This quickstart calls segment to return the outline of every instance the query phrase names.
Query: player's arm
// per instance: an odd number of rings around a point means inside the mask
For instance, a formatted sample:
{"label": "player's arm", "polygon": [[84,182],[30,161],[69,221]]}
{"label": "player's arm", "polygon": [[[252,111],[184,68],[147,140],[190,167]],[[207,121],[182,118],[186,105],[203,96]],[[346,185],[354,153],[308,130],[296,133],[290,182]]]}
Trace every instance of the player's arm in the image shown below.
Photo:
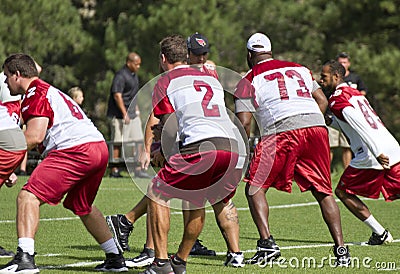
{"label": "player's arm", "polygon": [[119,110],[121,111],[123,119],[126,125],[127,124],[130,122],[130,119],[128,115],[127,116],[127,111],[123,101],[122,95],[123,94],[119,92],[115,92],[114,94],[113,92],[113,97]]}
{"label": "player's arm", "polygon": [[159,123],[159,119],[155,117],[153,111],[150,115],[148,120],[146,124],[144,136],[144,147],[139,156],[139,160],[142,169],[146,169],[147,170],[150,163],[151,144],[152,144],[154,136],[153,135],[152,127],[157,124]]}
{"label": "player's arm", "polygon": [[376,134],[376,132],[366,120],[362,113],[353,108],[355,107],[348,106],[343,109],[342,113],[345,120],[358,134],[363,141],[381,165],[385,168],[389,168],[389,158],[385,155],[384,155],[380,146],[379,138]]}
{"label": "player's arm", "polygon": [[328,105],[328,101],[326,97],[321,88],[317,88],[312,92],[312,96],[318,105],[320,109],[323,114],[326,112]]}
{"label": "player's arm", "polygon": [[176,140],[177,140],[178,125],[177,118],[175,113],[171,113],[163,115],[160,119],[163,126],[162,129],[162,148],[164,156],[167,159],[172,155],[176,153],[177,144]]}
{"label": "player's arm", "polygon": [[34,149],[36,146],[42,143],[45,137],[49,121],[49,117],[34,117],[30,119],[29,119],[26,124],[26,129],[24,133],[27,145],[28,150]]}
{"label": "player's arm", "polygon": [[240,121],[243,126],[248,137],[250,136],[251,126],[252,117],[252,113],[250,112],[238,112],[240,113],[236,113],[236,115]]}

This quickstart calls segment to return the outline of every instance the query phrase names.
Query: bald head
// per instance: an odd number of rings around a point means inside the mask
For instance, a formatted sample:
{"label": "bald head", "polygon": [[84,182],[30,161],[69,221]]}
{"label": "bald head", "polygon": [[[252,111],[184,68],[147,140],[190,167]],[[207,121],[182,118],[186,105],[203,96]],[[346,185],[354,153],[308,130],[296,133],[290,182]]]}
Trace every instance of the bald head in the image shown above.
{"label": "bald head", "polygon": [[129,53],[126,59],[126,65],[133,73],[137,73],[137,72],[139,69],[141,64],[141,60],[140,56],[136,53],[134,52],[130,52],[132,53]]}
{"label": "bald head", "polygon": [[140,59],[140,57],[137,53],[133,52],[131,52],[131,54],[130,52],[126,58],[126,62],[133,61],[134,61],[138,59]]}

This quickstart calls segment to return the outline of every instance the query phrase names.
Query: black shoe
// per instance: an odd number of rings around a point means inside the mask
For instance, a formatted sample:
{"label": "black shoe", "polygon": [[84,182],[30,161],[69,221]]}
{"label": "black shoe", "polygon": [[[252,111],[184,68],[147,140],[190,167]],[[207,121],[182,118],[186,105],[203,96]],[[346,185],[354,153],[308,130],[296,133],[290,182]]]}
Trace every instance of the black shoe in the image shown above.
{"label": "black shoe", "polygon": [[15,255],[14,252],[5,250],[4,248],[0,246],[0,257],[13,257]]}
{"label": "black shoe", "polygon": [[39,270],[35,264],[34,258],[35,254],[31,256],[28,252],[23,252],[21,248],[19,246],[17,249],[17,253],[13,259],[2,268],[0,269],[0,273],[25,273],[29,274],[34,273],[39,273]]}
{"label": "black shoe", "polygon": [[350,259],[350,255],[348,247],[340,246],[334,246],[333,249],[334,254],[336,258],[335,266],[338,267],[346,267],[350,266],[351,261]]}
{"label": "black shoe", "polygon": [[156,274],[154,273],[161,274],[174,274],[174,271],[169,261],[165,262],[159,262],[155,261],[143,272],[139,272],[142,274]]}
{"label": "black shoe", "polygon": [[138,170],[140,171],[136,171],[134,172],[135,176],[135,177],[140,178],[152,178],[152,176],[151,176],[146,172],[142,170]]}
{"label": "black shoe", "polygon": [[118,170],[116,171],[111,171],[109,175],[109,177],[114,178],[123,178],[123,177]]}
{"label": "black shoe", "polygon": [[15,173],[15,174],[19,176],[26,176],[27,175],[26,171],[22,170],[19,171]]}
{"label": "black shoe", "polygon": [[206,247],[200,243],[203,241],[197,239],[192,248],[190,252],[190,255],[194,255],[211,256],[216,256],[216,252],[214,250],[210,250]]}
{"label": "black shoe", "polygon": [[126,262],[127,267],[134,268],[136,268],[148,266],[152,264],[154,260],[155,256],[155,252],[154,249],[147,248],[145,244],[143,250],[139,255],[132,259],[127,259]]}
{"label": "black shoe", "polygon": [[171,255],[170,259],[170,263],[175,274],[186,274],[186,262],[181,259],[175,254],[176,255]]}
{"label": "black shoe", "polygon": [[281,255],[279,246],[276,244],[274,239],[271,234],[271,236],[267,239],[259,240],[257,242],[257,251],[254,256],[246,261],[246,264],[259,264],[263,263],[268,262],[277,258]]}
{"label": "black shoe", "polygon": [[383,234],[381,235],[379,235],[374,232],[372,234],[367,243],[369,245],[380,245],[389,243],[393,241],[393,237],[392,236],[388,230],[385,230]]}
{"label": "black shoe", "polygon": [[106,216],[106,221],[112,233],[118,248],[121,252],[126,251],[130,251],[130,248],[128,243],[128,239],[133,229],[133,226],[125,216],[125,215],[121,214],[117,214],[117,215]]}
{"label": "black shoe", "polygon": [[127,272],[128,268],[126,267],[124,257],[120,254],[108,253],[107,252],[105,261],[101,264],[96,266],[95,269],[96,271],[111,272]]}

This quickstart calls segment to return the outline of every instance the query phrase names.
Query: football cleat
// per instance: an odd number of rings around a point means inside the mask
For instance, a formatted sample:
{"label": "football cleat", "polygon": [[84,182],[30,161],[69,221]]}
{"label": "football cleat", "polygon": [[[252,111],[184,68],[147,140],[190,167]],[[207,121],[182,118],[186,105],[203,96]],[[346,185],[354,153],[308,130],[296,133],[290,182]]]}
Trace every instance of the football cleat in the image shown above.
{"label": "football cleat", "polygon": [[177,257],[176,254],[175,255],[171,255],[170,259],[170,263],[172,267],[175,274],[186,274],[186,262],[185,262]]}
{"label": "football cleat", "polygon": [[379,245],[391,243],[393,241],[393,237],[392,236],[388,230],[385,230],[383,234],[379,235],[377,233],[373,232],[369,239],[367,243],[369,245]]}
{"label": "football cleat", "polygon": [[35,264],[34,255],[30,255],[29,253],[25,252],[24,253],[20,247],[17,248],[17,253],[13,259],[2,268],[0,269],[0,273],[23,273],[28,274],[39,273],[39,269],[38,268]]}
{"label": "football cleat", "polygon": [[111,272],[127,272],[128,268],[126,267],[124,258],[120,252],[120,254],[108,253],[107,252],[105,261],[101,264],[97,265],[95,268],[96,271]]}
{"label": "football cleat", "polygon": [[334,246],[333,249],[334,254],[336,258],[335,266],[338,267],[346,267],[350,266],[351,261],[350,259],[350,255],[348,247],[340,246]]}
{"label": "football cleat", "polygon": [[127,267],[133,268],[142,267],[148,266],[154,261],[155,255],[154,249],[147,248],[145,244],[142,252],[136,257],[135,258],[126,260],[126,263]]}
{"label": "football cleat", "polygon": [[13,257],[15,255],[14,252],[10,251],[8,251],[2,247],[0,245],[0,257]]}
{"label": "football cleat", "polygon": [[243,267],[245,266],[244,261],[244,257],[243,252],[239,252],[235,253],[231,252],[228,252],[226,261],[224,263],[225,266],[238,267]]}
{"label": "football cleat", "polygon": [[202,245],[201,240],[197,239],[194,244],[191,250],[189,255],[194,255],[211,256],[216,256],[216,252],[213,250],[208,250],[206,246]]}
{"label": "football cleat", "polygon": [[117,246],[120,251],[120,252],[129,251],[130,251],[130,248],[128,243],[128,239],[133,229],[133,226],[125,216],[125,215],[121,214],[117,214],[117,215],[106,216],[106,221],[112,233],[115,240]]}
{"label": "football cleat", "polygon": [[272,235],[267,239],[261,239],[257,241],[257,251],[254,256],[246,261],[246,264],[261,264],[267,262],[268,262],[277,258],[281,255],[279,246],[276,244],[274,239]]}
{"label": "football cleat", "polygon": [[165,262],[159,262],[153,261],[153,263],[143,272],[140,273],[143,274],[174,274],[174,271],[169,261]]}

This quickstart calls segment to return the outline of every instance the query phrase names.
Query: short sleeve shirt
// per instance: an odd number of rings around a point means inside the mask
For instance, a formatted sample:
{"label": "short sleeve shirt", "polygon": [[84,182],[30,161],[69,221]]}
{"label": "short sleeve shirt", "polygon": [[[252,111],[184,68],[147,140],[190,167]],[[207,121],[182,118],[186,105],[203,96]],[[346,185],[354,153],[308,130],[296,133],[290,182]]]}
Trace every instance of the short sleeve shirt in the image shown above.
{"label": "short sleeve shirt", "polygon": [[114,97],[114,93],[121,93],[124,104],[128,112],[129,117],[132,119],[136,117],[135,109],[136,103],[136,96],[138,92],[139,88],[139,80],[137,74],[131,72],[126,65],[115,74],[111,87],[110,91],[110,95],[108,105],[107,116],[122,119],[122,114],[120,110],[117,106]]}

